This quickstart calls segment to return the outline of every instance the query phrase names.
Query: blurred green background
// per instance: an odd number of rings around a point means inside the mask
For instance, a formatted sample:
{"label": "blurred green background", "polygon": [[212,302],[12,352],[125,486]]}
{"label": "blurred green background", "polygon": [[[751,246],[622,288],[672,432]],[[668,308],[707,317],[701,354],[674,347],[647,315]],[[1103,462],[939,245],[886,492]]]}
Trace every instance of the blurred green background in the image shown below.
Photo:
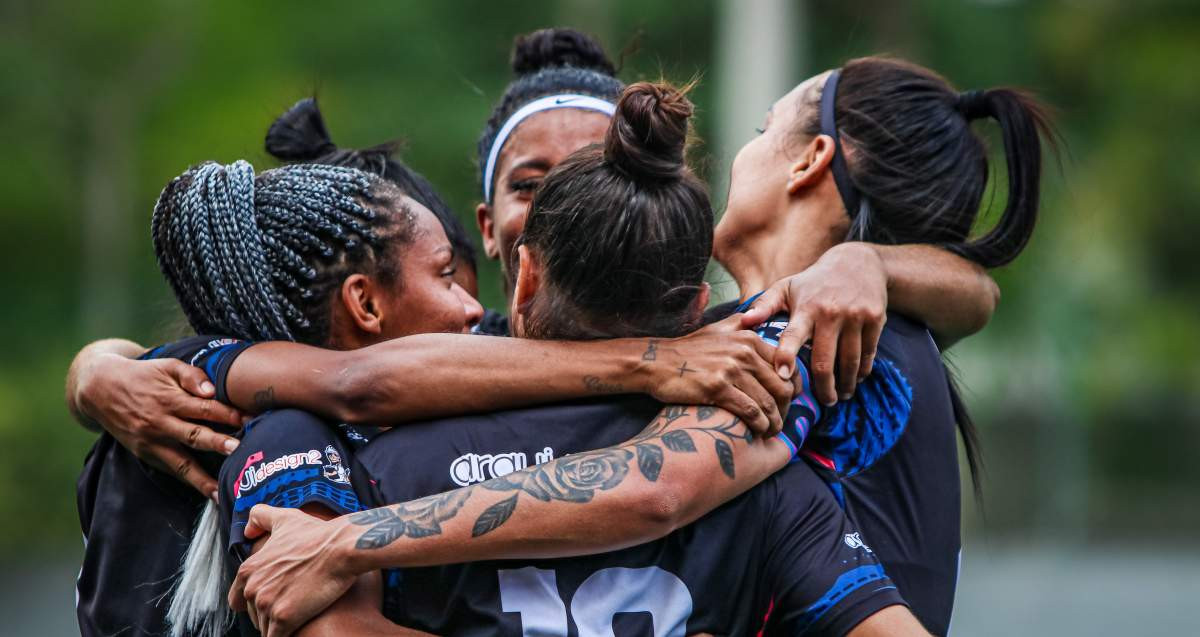
{"label": "blurred green background", "polygon": [[[802,79],[854,56],[885,52],[907,57],[938,70],[962,89],[1014,84],[1031,88],[1056,107],[1068,148],[1061,171],[1046,174],[1042,225],[1027,252],[1013,265],[996,273],[1004,298],[990,327],[950,352],[984,433],[987,473],[982,506],[967,504],[964,569],[955,629],[962,634],[1171,634],[1187,614],[1181,604],[1199,594],[1200,464],[1200,261],[1194,257],[1200,225],[1200,3],[1182,1],[822,0],[551,2],[234,2],[84,2],[0,1],[0,135],[10,150],[0,156],[0,249],[3,346],[0,358],[0,593],[12,634],[72,632],[72,579],[81,550],[73,483],[94,436],[70,422],[62,401],[62,379],[73,352],[92,339],[117,335],[152,344],[177,334],[178,314],[154,263],[147,226],[157,193],[169,179],[197,161],[246,159],[264,169],[263,135],[272,119],[301,97],[317,93],[335,142],[348,147],[404,139],[403,159],[430,177],[472,229],[477,198],[474,141],[510,75],[507,59],[513,35],[540,27],[567,24],[598,34],[614,58],[636,40],[636,50],[623,58],[622,80],[700,77],[698,130],[705,143],[701,165],[719,198],[728,161],[773,99]],[[483,260],[480,288],[486,306],[503,304],[495,265]]]}

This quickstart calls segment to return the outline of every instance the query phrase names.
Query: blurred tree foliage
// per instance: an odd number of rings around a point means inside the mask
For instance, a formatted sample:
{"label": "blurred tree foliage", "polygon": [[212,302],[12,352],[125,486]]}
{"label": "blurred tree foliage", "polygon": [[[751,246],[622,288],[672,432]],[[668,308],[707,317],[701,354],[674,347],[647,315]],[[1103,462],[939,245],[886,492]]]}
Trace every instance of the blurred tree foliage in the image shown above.
{"label": "blurred tree foliage", "polygon": [[[439,186],[470,227],[477,199],[474,140],[509,76],[507,56],[513,34],[553,24],[569,24],[598,33],[615,56],[641,32],[640,47],[624,59],[623,79],[701,77],[699,135],[711,138],[715,15],[712,2],[609,2],[369,2],[340,7],[314,2],[100,3],[7,0],[0,8],[0,133],[12,149],[0,159],[0,252],[5,343],[0,365],[0,520],[0,556],[37,554],[72,545],[78,536],[73,481],[94,436],[71,423],[62,404],[62,377],[72,354],[91,338],[119,335],[150,343],[178,335],[178,312],[154,264],[148,233],[150,210],[163,183],[197,161],[246,158],[260,168],[270,165],[260,145],[271,119],[299,98],[317,92],[336,143],[360,147],[399,137],[407,142],[402,156]],[[887,51],[930,65],[965,89],[1012,83],[1032,88],[1057,107],[1067,146],[1062,172],[1047,176],[1043,225],[1025,257],[997,275],[1005,296],[993,325],[952,353],[983,427],[989,464],[985,533],[1025,536],[1052,534],[1086,540],[1194,534],[1200,525],[1196,453],[1200,446],[1200,314],[1200,266],[1191,253],[1200,232],[1200,80],[1200,6],[1189,2],[824,1],[805,3],[807,52],[816,72],[849,57]],[[495,308],[503,302],[492,262],[483,262],[482,300]],[[1000,188],[992,207],[1004,205]]]}

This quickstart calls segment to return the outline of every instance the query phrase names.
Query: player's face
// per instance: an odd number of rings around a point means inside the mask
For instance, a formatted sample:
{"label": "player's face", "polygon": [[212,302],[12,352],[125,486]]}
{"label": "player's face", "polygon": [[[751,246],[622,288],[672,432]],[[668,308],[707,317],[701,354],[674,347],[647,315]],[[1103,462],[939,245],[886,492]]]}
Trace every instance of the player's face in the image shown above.
{"label": "player's face", "polygon": [[570,108],[562,108],[538,113],[523,121],[509,137],[497,159],[493,199],[491,206],[481,202],[477,209],[477,219],[487,257],[500,259],[504,272],[511,272],[512,247],[522,232],[534,193],[546,174],[573,152],[589,145],[602,142],[610,122],[609,116],[597,112]]}
{"label": "player's face", "polygon": [[715,230],[714,239],[714,257],[721,262],[739,246],[739,238],[772,225],[776,216],[783,214],[789,198],[787,186],[793,164],[804,140],[797,130],[803,117],[808,117],[828,74],[826,72],[810,78],[776,101],[768,112],[759,135],[746,144],[737,154],[732,165],[726,210]]}
{"label": "player's face", "polygon": [[479,303],[456,282],[455,257],[450,243],[441,225],[433,213],[413,200],[405,198],[415,215],[413,237],[410,243],[399,250],[399,274],[393,288],[386,290],[381,296],[381,302],[385,305],[383,331],[380,336],[387,339],[413,334],[443,332],[464,332],[481,319],[483,311]]}

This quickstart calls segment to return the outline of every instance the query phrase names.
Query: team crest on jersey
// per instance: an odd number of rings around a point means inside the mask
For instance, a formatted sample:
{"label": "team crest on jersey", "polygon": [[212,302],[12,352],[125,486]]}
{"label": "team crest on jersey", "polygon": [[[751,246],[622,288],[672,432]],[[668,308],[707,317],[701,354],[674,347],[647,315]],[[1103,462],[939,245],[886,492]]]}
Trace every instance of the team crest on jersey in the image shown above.
{"label": "team crest on jersey", "polygon": [[323,465],[323,475],[326,480],[341,484],[350,484],[350,470],[346,468],[342,465],[339,452],[331,445],[327,445],[325,449],[325,456],[328,462]]}
{"label": "team crest on jersey", "polygon": [[263,462],[264,453],[260,451],[250,455],[240,473],[237,482],[234,487],[234,496],[236,497],[257,487],[271,476],[281,471],[296,469],[302,466],[311,465],[325,466],[320,450],[313,449],[305,452],[284,455],[267,462]]}
{"label": "team crest on jersey", "polygon": [[864,550],[868,553],[874,553],[862,540],[859,532],[845,534],[844,539],[844,543],[849,547],[853,549],[858,549],[860,548]]}

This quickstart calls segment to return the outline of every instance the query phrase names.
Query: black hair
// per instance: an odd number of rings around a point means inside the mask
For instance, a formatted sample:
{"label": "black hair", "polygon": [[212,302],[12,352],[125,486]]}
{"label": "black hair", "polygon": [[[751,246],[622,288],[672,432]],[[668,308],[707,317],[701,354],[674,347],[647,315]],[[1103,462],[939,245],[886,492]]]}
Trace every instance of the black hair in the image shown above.
{"label": "black hair", "polygon": [[[1043,138],[1053,143],[1058,139],[1046,109],[1028,93],[1010,87],[960,93],[935,72],[907,61],[878,57],[853,59],[841,68],[834,104],[837,132],[845,150],[849,181],[861,200],[857,210],[848,210],[851,220],[848,239],[884,244],[935,243],[987,268],[1002,266],[1016,258],[1031,238],[1038,215]],[[1007,165],[1008,191],[1006,207],[995,227],[977,240],[968,239],[978,215],[989,176],[987,149],[981,137],[972,130],[971,123],[982,118],[993,118],[1001,128]],[[954,414],[961,432],[976,493],[980,490],[979,475],[982,466],[978,433],[948,369]],[[809,136],[821,133],[818,109],[814,108],[800,130]]]}
{"label": "black hair", "polygon": [[693,107],[683,91],[665,84],[636,83],[623,90],[603,146],[593,145],[576,152],[550,172],[535,196],[520,243],[528,246],[542,267],[544,285],[525,312],[531,338],[579,339],[627,336],[674,336],[694,329],[701,319],[697,299],[712,246],[713,214],[705,185],[686,167],[685,150]]}
{"label": "black hair", "polygon": [[[905,61],[878,57],[854,59],[842,68],[835,101],[836,124],[846,151],[849,178],[864,203],[859,210],[849,212],[852,222],[849,239],[891,244],[937,243],[987,268],[1002,266],[1016,258],[1032,235],[1038,214],[1043,137],[1053,142],[1057,138],[1046,110],[1028,93],[1011,87],[960,93],[935,72]],[[987,151],[983,139],[970,128],[973,120],[994,118],[1002,131],[1008,171],[1007,206],[993,230],[974,241],[967,238],[977,218],[989,176]],[[815,108],[803,131],[811,136],[821,132]]]}
{"label": "black hair", "polygon": [[512,115],[526,105],[540,98],[559,93],[571,93],[615,101],[625,86],[615,76],[615,67],[598,42],[589,35],[570,28],[547,28],[516,37],[510,61],[515,78],[507,87],[502,97],[493,110],[478,141],[478,161],[482,192],[486,161],[500,129]]}
{"label": "black hair", "polygon": [[403,193],[433,212],[443,227],[457,257],[474,271],[476,267],[475,246],[464,226],[431,183],[422,175],[394,157],[401,144],[394,141],[363,149],[339,148],[332,140],[314,96],[300,100],[272,123],[265,137],[265,151],[282,162],[317,164],[355,168],[381,177],[397,185]]}
{"label": "black hair", "polygon": [[396,250],[413,238],[414,218],[395,185],[356,169],[319,165],[293,165],[270,170],[256,176],[250,164],[240,160],[228,166],[210,162],[195,167],[169,182],[159,197],[152,218],[152,235],[157,260],[193,329],[202,334],[221,334],[249,340],[292,340],[313,344],[328,344],[331,300],[346,277],[357,272],[370,273],[389,283],[400,277]]}

